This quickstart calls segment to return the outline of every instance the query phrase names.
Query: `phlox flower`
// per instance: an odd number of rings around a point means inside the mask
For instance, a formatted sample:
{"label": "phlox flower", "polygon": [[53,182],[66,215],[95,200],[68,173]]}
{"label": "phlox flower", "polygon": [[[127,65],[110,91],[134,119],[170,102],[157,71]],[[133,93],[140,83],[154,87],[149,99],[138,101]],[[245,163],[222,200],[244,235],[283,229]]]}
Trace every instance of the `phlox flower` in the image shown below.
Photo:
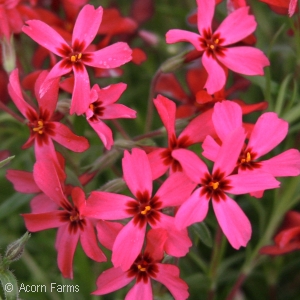
{"label": "phlox flower", "polygon": [[113,193],[98,191],[93,191],[90,196],[85,210],[89,216],[99,219],[112,220],[118,220],[130,218],[129,221],[119,233],[113,246],[112,253],[112,261],[115,267],[120,267],[124,270],[128,270],[135,260],[140,252],[143,246],[147,225],[154,229],[161,228],[167,230],[168,236],[163,249],[169,254],[176,257],[185,255],[191,245],[186,229],[176,230],[174,217],[164,214],[161,210],[167,207],[178,206],[186,200],[195,186],[183,173],[172,174],[159,188],[156,193],[152,196],[152,175],[150,165],[146,153],[142,150],[134,148],[131,154],[127,151],[125,151],[122,164],[124,180],[134,197],[127,196]]}
{"label": "phlox flower", "polygon": [[[36,184],[48,199],[38,199],[44,201],[42,209],[36,209],[37,201],[33,205],[33,213],[22,214],[27,230],[31,232],[35,232],[52,228],[58,228],[58,230],[55,244],[58,254],[57,260],[58,266],[64,277],[69,278],[73,278],[73,268],[72,266],[74,254],[79,240],[86,255],[92,259],[99,262],[106,261],[106,257],[98,245],[97,239],[94,227],[94,219],[89,216],[85,211],[86,201],[84,193],[82,189],[78,187],[73,187],[70,191],[72,202],[68,200],[52,160],[41,160],[35,163],[33,173],[34,179]],[[117,232],[121,229],[122,225],[116,223],[116,226],[108,224],[103,221],[97,225],[101,231],[101,235],[97,234],[102,244],[113,246],[111,241],[116,236]],[[54,204],[54,207],[50,205],[51,200]]]}
{"label": "phlox flower", "polygon": [[73,71],[74,75],[74,87],[71,104],[70,113],[83,114],[89,104],[90,81],[85,65],[104,69],[117,67],[131,60],[131,50],[127,44],[123,42],[119,42],[97,51],[91,52],[88,48],[95,37],[99,28],[102,18],[103,11],[102,7],[95,8],[91,5],[85,5],[79,13],[74,26],[71,45],[69,45],[61,35],[45,23],[39,20],[28,20],[22,30],[35,41],[39,44],[62,58],[58,63],[53,66],[40,88],[40,95],[45,94],[50,86],[53,79],[58,78]]}
{"label": "phlox flower", "polygon": [[97,279],[97,290],[91,293],[95,295],[103,295],[119,289],[125,286],[134,280],[135,280],[135,284],[126,295],[125,300],[150,300],[154,299],[151,283],[152,279],[166,286],[174,298],[176,300],[183,300],[188,298],[187,285],[183,280],[179,278],[179,271],[178,267],[170,264],[165,264],[161,263],[164,254],[163,245],[167,238],[167,234],[165,230],[157,229],[151,229],[147,234],[147,240],[145,249],[139,255],[127,271],[122,270],[120,267],[114,267],[103,272]]}
{"label": "phlox flower", "polygon": [[178,161],[172,157],[172,151],[175,149],[186,148],[196,143],[203,141],[207,135],[214,135],[213,125],[211,119],[211,115],[212,111],[208,111],[201,114],[188,123],[185,129],[180,133],[177,138],[175,130],[176,108],[175,103],[169,99],[159,94],[156,99],[152,100],[166,129],[168,137],[168,147],[158,147],[149,153],[148,156],[152,172],[153,179],[155,179],[166,173],[169,168],[171,172],[182,171],[182,167]]}
{"label": "phlox flower", "polygon": [[119,99],[121,95],[124,91],[126,89],[127,85],[123,83],[119,83],[117,84],[113,84],[104,88],[100,89],[99,85],[94,85],[92,89],[90,95],[90,102],[85,113],[88,122],[98,135],[107,149],[110,149],[113,144],[113,138],[111,129],[101,120],[123,118],[135,118],[137,113],[133,110],[121,104],[114,103]]}
{"label": "phlox flower", "polygon": [[189,42],[199,51],[203,53],[202,58],[202,63],[208,74],[208,77],[204,87],[206,88],[209,94],[213,94],[223,88],[226,82],[226,74],[224,67],[241,74],[248,75],[263,75],[263,67],[268,66],[269,61],[262,51],[253,47],[245,46],[234,46],[234,44],[242,40],[254,31],[257,24],[253,16],[249,15],[249,7],[241,7],[233,12],[223,21],[214,33],[211,25],[214,14],[215,6],[215,1],[207,0],[197,0],[198,10],[197,21],[198,29],[200,34],[184,30],[176,29],[169,30],[166,35],[166,43],[175,43],[184,41]]}
{"label": "phlox flower", "polygon": [[[294,14],[297,8],[298,0],[261,0],[259,1],[264,2],[270,5],[275,8],[283,9],[288,10],[288,13],[289,17],[292,17]],[[275,10],[277,11],[279,9]]]}
{"label": "phlox flower", "polygon": [[279,187],[279,182],[271,175],[266,173],[250,174],[237,174],[231,175],[234,170],[245,139],[244,129],[240,127],[226,136],[219,150],[211,174],[205,163],[194,153],[185,149],[180,149],[172,151],[172,156],[180,162],[184,171],[192,181],[200,185],[193,193],[180,207],[177,212],[175,217],[178,228],[184,228],[194,223],[203,221],[207,214],[211,198],[214,211],[219,224],[223,232],[234,249],[237,249],[247,244],[251,236],[251,226],[249,220],[236,202],[226,194],[240,195],[261,189],[270,189]]}
{"label": "phlox flower", "polygon": [[22,114],[28,121],[27,125],[30,129],[30,136],[26,143],[22,147],[27,148],[34,144],[35,153],[37,161],[45,156],[50,157],[58,162],[52,140],[75,152],[82,152],[88,149],[89,144],[86,138],[75,135],[68,127],[61,123],[53,120],[53,115],[56,107],[58,96],[58,80],[55,80],[45,94],[41,98],[38,91],[41,85],[48,73],[47,71],[43,71],[38,78],[35,85],[35,93],[38,104],[38,109],[35,108],[28,104],[23,97],[18,74],[18,69],[15,69],[10,75],[8,89],[10,95],[13,101]]}
{"label": "phlox flower", "polygon": [[[288,133],[288,122],[282,119],[278,118],[277,114],[272,112],[268,112],[261,115],[256,122],[249,137],[248,143],[244,145],[236,162],[236,167],[239,173],[264,172],[272,174],[274,177],[297,176],[300,174],[300,152],[296,149],[289,149],[269,159],[259,159],[281,143]],[[242,125],[242,111],[238,105],[229,101],[215,104],[214,112],[212,118],[216,132],[222,143],[228,134],[237,128]],[[212,138],[208,136],[202,144],[203,150],[203,156],[213,161],[217,158],[218,152],[220,148],[219,144]],[[251,194],[260,197],[261,193]]]}
{"label": "phlox flower", "polygon": [[260,254],[275,255],[280,255],[288,253],[296,250],[300,250],[300,213],[296,211],[290,211],[286,213],[283,224],[276,235],[274,239],[275,244],[262,247],[260,250]]}

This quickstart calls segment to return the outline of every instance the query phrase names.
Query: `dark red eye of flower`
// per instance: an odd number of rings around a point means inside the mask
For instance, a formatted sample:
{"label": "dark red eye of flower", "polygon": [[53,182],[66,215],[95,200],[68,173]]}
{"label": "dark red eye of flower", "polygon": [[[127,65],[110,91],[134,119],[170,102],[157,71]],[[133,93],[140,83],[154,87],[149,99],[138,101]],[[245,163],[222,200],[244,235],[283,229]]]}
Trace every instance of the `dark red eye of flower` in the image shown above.
{"label": "dark red eye of flower", "polygon": [[133,200],[128,202],[126,211],[131,214],[133,215],[133,221],[135,225],[139,224],[140,227],[142,227],[148,222],[153,225],[157,224],[156,223],[160,218],[160,216],[158,212],[160,209],[162,204],[158,197],[154,196],[152,199],[147,191],[143,192],[138,192],[137,195],[137,201]]}
{"label": "dark red eye of flower", "polygon": [[143,254],[145,255],[140,254],[135,261],[127,273],[128,277],[136,277],[136,281],[138,282],[142,280],[143,280],[144,283],[147,283],[149,277],[156,277],[156,273],[158,272],[158,268],[156,264],[148,253]]}
{"label": "dark red eye of flower", "polygon": [[98,100],[94,102],[89,105],[89,107],[93,112],[94,113],[92,117],[88,120],[92,121],[96,121],[99,119],[97,118],[102,116],[105,109],[105,107],[103,107],[103,102],[99,100]]}
{"label": "dark red eye of flower", "polygon": [[220,56],[224,56],[224,52],[227,50],[225,48],[221,46],[224,41],[224,39],[220,37],[220,34],[212,34],[210,29],[203,31],[203,37],[201,37],[200,36],[199,41],[201,45],[203,49],[204,48],[208,56],[213,56],[214,58],[217,53]]}
{"label": "dark red eye of flower", "polygon": [[261,163],[257,162],[254,161],[257,156],[258,155],[249,148],[242,151],[239,157],[238,162],[238,167],[242,170],[247,170],[245,169],[251,170],[256,169],[261,167]]}
{"label": "dark red eye of flower", "polygon": [[211,198],[216,201],[224,200],[226,199],[225,195],[225,191],[227,191],[231,189],[230,182],[228,179],[225,179],[224,173],[219,170],[217,170],[211,175],[208,173],[205,174],[204,179],[202,179],[201,183],[203,187],[201,191],[201,195],[206,195],[208,200]]}
{"label": "dark red eye of flower", "polygon": [[63,211],[62,212],[60,217],[61,221],[69,223],[68,230],[70,234],[75,233],[78,231],[76,230],[81,230],[83,231],[86,224],[86,223],[85,219],[81,217],[77,208],[76,207],[72,207],[72,205],[68,203],[63,203],[62,206],[63,206],[65,210]]}

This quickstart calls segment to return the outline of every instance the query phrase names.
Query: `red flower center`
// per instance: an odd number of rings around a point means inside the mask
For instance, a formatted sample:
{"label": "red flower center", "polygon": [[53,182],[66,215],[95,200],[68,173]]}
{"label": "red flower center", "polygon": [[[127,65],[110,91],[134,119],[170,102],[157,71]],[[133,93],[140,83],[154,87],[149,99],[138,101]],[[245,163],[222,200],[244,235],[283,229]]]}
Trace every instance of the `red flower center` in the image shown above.
{"label": "red flower center", "polygon": [[127,272],[128,277],[136,277],[136,281],[138,282],[142,280],[143,280],[144,283],[147,283],[149,277],[156,277],[156,273],[158,272],[158,268],[156,264],[148,253],[143,254],[145,255],[140,254],[135,261],[131,267]]}
{"label": "red flower center", "polygon": [[261,163],[259,162],[255,162],[254,160],[257,156],[258,155],[254,152],[253,152],[251,148],[247,149],[244,149],[241,153],[238,160],[238,168],[240,168],[242,170],[251,170],[256,169],[261,167]]}
{"label": "red flower center", "polygon": [[203,31],[203,37],[201,37],[200,36],[199,41],[203,49],[205,49],[206,52],[208,56],[211,56],[215,57],[216,55],[223,56],[226,49],[227,48],[222,47],[222,43],[224,42],[224,39],[220,37],[220,35],[219,33],[215,34],[212,34],[210,29]]}
{"label": "red flower center", "polygon": [[100,117],[102,116],[105,109],[105,107],[103,107],[103,105],[102,101],[98,100],[89,105],[89,107],[93,112],[94,113],[90,118],[89,120],[92,121],[98,121],[98,117]]}
{"label": "red flower center", "polygon": [[207,172],[204,177],[201,181],[201,183],[203,187],[201,191],[201,196],[206,195],[207,199],[213,198],[213,200],[217,201],[224,200],[226,199],[225,195],[225,191],[227,191],[231,189],[230,182],[228,179],[225,179],[225,174],[219,170],[217,170],[211,175]]}
{"label": "red flower center", "polygon": [[128,208],[126,210],[129,214],[133,215],[134,224],[137,225],[137,223],[140,227],[144,226],[146,222],[148,222],[153,225],[157,224],[156,223],[160,218],[160,216],[158,212],[161,207],[162,204],[156,196],[152,198],[150,198],[148,191],[144,191],[146,192],[138,192],[137,195],[137,201],[129,201],[127,204]]}

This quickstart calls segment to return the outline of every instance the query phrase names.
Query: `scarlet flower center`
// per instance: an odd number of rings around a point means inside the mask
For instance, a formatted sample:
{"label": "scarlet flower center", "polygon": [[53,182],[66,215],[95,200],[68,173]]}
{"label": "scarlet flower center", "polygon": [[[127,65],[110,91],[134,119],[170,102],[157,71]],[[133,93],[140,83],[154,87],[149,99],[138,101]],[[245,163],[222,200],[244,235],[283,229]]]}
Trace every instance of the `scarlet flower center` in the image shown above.
{"label": "scarlet flower center", "polygon": [[73,53],[70,55],[70,59],[72,63],[75,63],[79,61],[82,57],[82,53]]}
{"label": "scarlet flower center", "polygon": [[255,159],[257,156],[258,155],[254,152],[253,152],[251,148],[247,148],[249,149],[244,149],[241,153],[239,157],[238,162],[237,164],[239,169],[246,170],[246,169],[251,170],[256,169],[261,167],[261,166],[260,162],[256,162]]}
{"label": "scarlet flower center", "polygon": [[44,123],[43,120],[38,120],[36,125],[37,126],[32,128],[33,131],[38,133],[39,134],[43,134]]}
{"label": "scarlet flower center", "polygon": [[225,174],[219,170],[217,170],[211,175],[207,172],[204,177],[201,181],[202,186],[201,195],[206,197],[208,200],[211,198],[216,201],[224,200],[226,199],[225,192],[231,189],[230,182],[229,180],[225,178]]}
{"label": "scarlet flower center", "polygon": [[133,223],[142,227],[148,222],[153,225],[155,225],[158,220],[160,219],[160,215],[158,211],[160,210],[162,204],[156,196],[155,195],[152,199],[148,193],[149,192],[146,191],[142,192],[137,192],[137,200],[133,200],[128,202],[126,211],[133,216]]}
{"label": "scarlet flower center", "polygon": [[105,109],[104,105],[103,107],[103,102],[101,100],[97,100],[89,105],[89,109],[93,111],[94,114],[91,116],[89,120],[92,121],[98,121],[98,118],[102,116]]}
{"label": "scarlet flower center", "polygon": [[213,34],[212,33],[210,29],[203,31],[203,36],[199,38],[199,40],[200,44],[208,56],[212,56],[215,57],[216,55],[223,56],[224,56],[224,51],[226,51],[226,48],[223,47],[222,44],[224,41],[224,39],[220,37],[220,35],[219,33]]}
{"label": "scarlet flower center", "polygon": [[156,273],[158,272],[158,268],[152,257],[147,253],[143,254],[145,255],[141,254],[139,255],[131,267],[127,272],[127,276],[130,277],[136,277],[136,282],[140,282],[142,279],[144,283],[147,283],[149,277],[156,277]]}

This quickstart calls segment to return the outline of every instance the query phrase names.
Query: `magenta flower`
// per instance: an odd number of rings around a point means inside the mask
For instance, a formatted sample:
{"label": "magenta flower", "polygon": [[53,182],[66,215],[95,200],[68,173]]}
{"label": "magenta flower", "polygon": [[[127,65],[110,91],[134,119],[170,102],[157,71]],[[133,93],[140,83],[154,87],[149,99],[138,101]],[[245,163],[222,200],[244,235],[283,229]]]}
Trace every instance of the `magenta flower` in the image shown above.
{"label": "magenta flower", "polygon": [[23,31],[35,41],[42,46],[63,58],[50,71],[44,82],[40,88],[40,94],[44,95],[50,86],[53,79],[60,77],[73,71],[75,80],[70,113],[83,114],[86,110],[89,104],[90,81],[85,65],[100,68],[108,69],[120,66],[131,60],[131,54],[132,52],[127,43],[119,42],[97,51],[91,52],[88,47],[97,34],[102,18],[103,11],[102,6],[96,9],[91,5],[85,5],[80,12],[75,23],[73,32],[71,45],[68,44],[62,36],[44,22],[37,20],[31,20],[26,22],[27,26],[23,26]]}
{"label": "magenta flower", "polygon": [[41,85],[48,73],[47,71],[43,71],[38,78],[35,85],[35,93],[39,107],[38,109],[31,107],[24,99],[22,93],[17,68],[10,75],[8,89],[10,95],[13,101],[24,117],[28,120],[27,124],[30,129],[30,136],[26,143],[23,146],[23,148],[29,148],[34,142],[35,148],[36,160],[42,159],[46,156],[51,157],[56,160],[58,166],[59,165],[52,140],[75,152],[82,152],[88,149],[89,144],[86,138],[75,135],[67,126],[53,120],[52,117],[56,107],[58,96],[58,80],[54,81],[51,86],[44,95],[40,98],[38,91]]}
{"label": "magenta flower", "polygon": [[173,256],[183,256],[188,252],[191,242],[185,229],[178,230],[175,225],[174,218],[161,212],[163,208],[168,207],[177,206],[183,203],[189,196],[195,186],[183,173],[177,173],[170,176],[160,187],[154,196],[152,196],[152,175],[150,165],[146,153],[142,150],[134,148],[131,154],[126,150],[122,162],[124,179],[134,198],[127,196],[112,193],[97,191],[92,192],[90,196],[85,210],[89,216],[99,219],[112,220],[131,219],[119,233],[113,246],[112,261],[115,267],[120,267],[126,271],[133,263],[142,249],[147,226],[148,224],[153,228],[162,228],[167,230],[168,234],[164,250],[169,254]]}
{"label": "magenta flower", "polygon": [[176,107],[175,103],[162,95],[158,95],[156,99],[153,100],[155,106],[166,129],[168,137],[168,147],[164,148],[160,147],[155,149],[151,152],[148,155],[152,173],[153,179],[156,179],[165,173],[166,173],[169,168],[171,172],[182,171],[182,167],[178,161],[172,157],[172,151],[175,149],[186,148],[196,143],[203,141],[207,135],[214,135],[214,129],[211,118],[212,111],[208,111],[203,113],[191,121],[184,130],[180,133],[177,138],[175,130],[176,111]]}
{"label": "magenta flower", "polygon": [[[87,256],[94,260],[99,262],[106,261],[106,257],[98,245],[97,239],[94,227],[94,221],[85,211],[86,202],[84,193],[82,189],[78,187],[74,187],[71,191],[72,204],[67,198],[53,162],[51,160],[35,162],[33,174],[36,184],[48,199],[43,198],[44,203],[42,209],[36,209],[36,201],[34,207],[34,213],[22,214],[27,228],[30,232],[35,232],[52,228],[58,228],[57,236],[55,246],[58,252],[58,259],[57,257],[58,266],[64,277],[73,278],[73,271],[72,264],[75,251],[79,239],[83,249]],[[114,237],[110,235],[115,231],[115,236],[122,227],[118,226],[119,230],[113,226],[113,230],[102,230],[101,240],[106,245],[112,245],[111,241]],[[100,223],[96,225],[106,229],[110,226],[105,223]],[[50,205],[51,200],[56,206],[56,208]]]}
{"label": "magenta flower", "polygon": [[121,104],[114,103],[119,99],[121,95],[124,91],[126,89],[127,85],[123,83],[119,83],[117,84],[113,84],[102,89],[98,85],[94,85],[91,90],[90,97],[90,102],[87,109],[85,113],[87,120],[91,126],[96,132],[106,148],[110,149],[114,142],[111,129],[101,120],[109,119],[126,118],[135,118],[137,113],[133,110]]}
{"label": "magenta flower", "polygon": [[[248,144],[244,146],[236,162],[236,166],[239,173],[263,172],[272,174],[274,177],[297,176],[300,174],[300,152],[296,149],[289,149],[269,159],[263,160],[259,159],[268,153],[282,142],[288,132],[288,122],[278,118],[277,114],[272,112],[267,112],[260,116],[254,126],[249,138]],[[213,123],[219,139],[223,142],[230,133],[242,124],[242,111],[238,105],[230,101],[224,101],[215,105],[214,112],[212,116]],[[202,146],[204,150],[203,155],[214,162],[217,158],[218,152],[220,148],[219,144],[210,137],[207,137]],[[261,193],[252,194],[259,197]]]}
{"label": "magenta flower", "polygon": [[211,25],[214,14],[215,6],[215,1],[207,0],[197,0],[198,10],[198,28],[200,35],[196,33],[178,29],[169,30],[166,35],[166,39],[167,43],[175,43],[184,41],[192,43],[198,51],[203,52],[202,63],[208,74],[208,78],[204,87],[206,88],[209,94],[213,94],[223,88],[226,82],[226,73],[223,66],[235,72],[247,75],[263,75],[263,67],[268,66],[270,62],[261,50],[252,47],[244,46],[231,46],[245,38],[255,30],[257,24],[253,16],[249,15],[249,7],[243,7],[236,10],[232,13],[223,21],[214,33]]}
{"label": "magenta flower", "polygon": [[141,252],[127,271],[122,270],[120,267],[114,267],[103,272],[97,279],[97,290],[91,293],[95,295],[103,295],[119,289],[125,286],[135,279],[135,283],[126,296],[125,300],[137,299],[150,300],[154,300],[151,283],[151,279],[159,282],[165,286],[171,293],[175,300],[184,300],[188,298],[189,294],[187,285],[183,280],[179,278],[179,271],[178,267],[170,264],[163,264],[161,263],[164,253],[163,246],[167,238],[167,234],[165,230],[157,229],[151,229],[147,234],[147,240],[145,250]]}
{"label": "magenta flower", "polygon": [[194,223],[203,221],[207,214],[209,205],[209,200],[212,199],[213,208],[220,227],[233,248],[237,249],[241,246],[245,246],[249,240],[251,235],[251,226],[248,219],[242,210],[235,201],[228,196],[227,193],[238,195],[247,193],[261,189],[270,189],[279,187],[279,182],[271,175],[266,173],[250,174],[241,174],[231,175],[236,166],[236,162],[243,146],[245,135],[243,128],[239,127],[225,138],[219,151],[211,174],[204,162],[193,152],[183,149],[174,150],[172,156],[180,162],[184,170],[191,180],[200,185],[187,200],[180,207],[176,215],[176,225],[180,228],[184,228]]}

